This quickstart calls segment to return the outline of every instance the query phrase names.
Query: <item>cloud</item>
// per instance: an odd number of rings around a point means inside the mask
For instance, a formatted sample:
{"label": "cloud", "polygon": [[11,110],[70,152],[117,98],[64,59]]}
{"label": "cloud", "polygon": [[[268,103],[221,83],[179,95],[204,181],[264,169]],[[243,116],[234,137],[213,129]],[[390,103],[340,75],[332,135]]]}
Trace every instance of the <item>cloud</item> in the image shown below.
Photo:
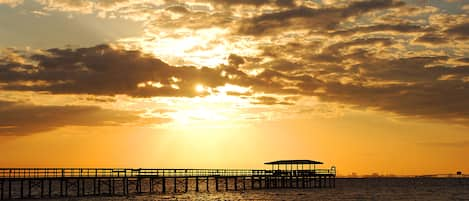
{"label": "cloud", "polygon": [[138,51],[128,51],[111,47],[107,45],[99,45],[94,47],[74,49],[51,49],[45,50],[44,54],[35,54],[27,58],[38,65],[16,63],[6,60],[0,63],[0,80],[6,84],[3,89],[8,90],[31,91],[46,91],[55,94],[79,94],[112,95],[122,94],[137,97],[168,96],[194,96],[199,95],[193,88],[198,84],[203,84],[210,87],[223,86],[227,80],[220,75],[221,69],[199,68],[188,66],[177,67],[171,66],[160,60]]}
{"label": "cloud", "polygon": [[11,7],[15,7],[19,5],[23,4],[24,0],[0,0],[0,5],[3,4],[7,5]]}
{"label": "cloud", "polygon": [[133,111],[123,111],[104,109],[94,106],[74,106],[70,105],[60,106],[47,106],[5,101],[0,101],[0,135],[15,136],[28,135],[52,130],[66,126],[106,126],[129,125],[134,125],[144,121],[146,123],[163,123],[169,120],[162,118],[140,118],[137,112]]}
{"label": "cloud", "polygon": [[349,18],[358,16],[372,11],[403,6],[405,3],[391,0],[371,0],[367,1],[353,2],[345,7],[331,7],[321,8],[299,7],[283,11],[265,14],[252,18],[247,19],[241,22],[237,31],[242,34],[253,35],[268,35],[275,34],[279,32],[301,29],[320,31],[325,31],[334,29],[342,22]]}
{"label": "cloud", "polygon": [[385,32],[406,33],[414,33],[431,31],[431,29],[429,30],[417,25],[407,24],[377,24],[379,25],[363,26],[355,27],[350,29],[337,31],[330,34],[333,35],[350,36],[350,35],[367,33],[378,32]]}
{"label": "cloud", "polygon": [[216,6],[238,6],[242,5],[247,6],[245,5],[252,6],[273,5],[281,7],[291,7],[295,6],[295,0],[208,0],[204,0],[200,2],[208,2]]}
{"label": "cloud", "polygon": [[93,12],[93,9],[94,3],[88,0],[35,0],[39,3],[43,5],[45,10],[57,10],[67,12],[74,12],[89,13]]}
{"label": "cloud", "polygon": [[261,97],[256,97],[254,101],[253,102],[254,104],[271,105],[293,105],[294,103],[286,101],[279,100],[278,98],[269,96],[259,96]]}
{"label": "cloud", "polygon": [[449,41],[444,35],[438,34],[427,33],[427,34],[421,36],[416,39],[415,42],[436,45],[448,43]]}
{"label": "cloud", "polygon": [[448,35],[454,37],[455,39],[464,40],[468,40],[469,38],[469,23],[462,23],[464,24],[459,24],[452,27],[451,27],[445,31]]}

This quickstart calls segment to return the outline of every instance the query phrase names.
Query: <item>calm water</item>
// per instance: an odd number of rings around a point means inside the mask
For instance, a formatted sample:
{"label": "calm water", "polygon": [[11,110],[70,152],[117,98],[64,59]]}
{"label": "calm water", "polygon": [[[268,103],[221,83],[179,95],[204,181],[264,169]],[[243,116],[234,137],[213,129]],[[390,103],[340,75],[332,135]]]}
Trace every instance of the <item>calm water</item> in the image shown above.
{"label": "calm water", "polygon": [[202,201],[209,200],[217,201],[246,200],[256,201],[267,200],[330,200],[429,200],[465,200],[469,201],[469,178],[462,179],[440,178],[388,178],[386,179],[337,179],[337,187],[334,189],[293,189],[277,190],[279,189],[265,190],[232,191],[224,192],[202,192],[198,193],[194,192],[179,194],[153,195],[138,195],[127,197],[91,197],[58,199],[51,200],[75,200],[79,201],[86,200],[114,200],[121,201],[134,200],[138,201],[149,200],[198,200]]}

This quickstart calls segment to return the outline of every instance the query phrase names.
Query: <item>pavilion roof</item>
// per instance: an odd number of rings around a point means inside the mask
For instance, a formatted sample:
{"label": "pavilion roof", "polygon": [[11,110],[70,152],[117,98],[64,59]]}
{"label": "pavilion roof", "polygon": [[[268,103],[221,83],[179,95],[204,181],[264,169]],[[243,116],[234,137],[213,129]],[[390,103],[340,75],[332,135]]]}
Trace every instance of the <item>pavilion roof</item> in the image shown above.
{"label": "pavilion roof", "polygon": [[276,160],[278,161],[273,161],[264,163],[264,164],[269,165],[273,165],[273,164],[277,165],[290,164],[323,164],[323,162],[316,161],[310,160]]}

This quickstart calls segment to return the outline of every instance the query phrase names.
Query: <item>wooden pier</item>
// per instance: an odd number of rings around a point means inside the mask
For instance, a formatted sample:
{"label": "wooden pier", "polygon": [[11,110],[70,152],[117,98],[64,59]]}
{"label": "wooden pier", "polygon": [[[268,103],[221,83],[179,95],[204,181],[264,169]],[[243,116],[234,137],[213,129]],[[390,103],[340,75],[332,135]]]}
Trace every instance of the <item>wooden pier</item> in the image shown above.
{"label": "wooden pier", "polygon": [[149,194],[181,193],[191,191],[199,192],[224,191],[233,191],[255,189],[300,188],[335,188],[335,168],[327,169],[316,169],[314,165],[323,163],[307,160],[285,160],[266,163],[273,166],[271,170],[225,169],[146,169],[98,168],[0,168],[0,200],[65,197],[98,196],[104,195],[111,196],[126,196],[132,194],[151,193]]}

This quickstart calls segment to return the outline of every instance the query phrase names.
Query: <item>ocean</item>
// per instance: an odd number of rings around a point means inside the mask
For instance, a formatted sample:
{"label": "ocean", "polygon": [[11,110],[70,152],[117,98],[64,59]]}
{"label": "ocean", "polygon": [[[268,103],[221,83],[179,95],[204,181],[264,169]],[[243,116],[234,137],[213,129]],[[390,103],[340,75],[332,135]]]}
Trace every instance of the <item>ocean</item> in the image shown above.
{"label": "ocean", "polygon": [[158,194],[146,194],[126,196],[115,196],[111,197],[107,196],[91,197],[75,197],[60,199],[47,199],[50,200],[71,200],[80,201],[89,200],[128,201],[132,200],[139,201],[184,201],[188,200],[207,201],[260,201],[264,200],[285,201],[296,200],[300,201],[317,200],[333,201],[340,200],[352,201],[371,200],[384,200],[395,201],[420,200],[449,201],[453,200],[458,201],[469,201],[469,178],[361,178],[357,179],[345,178],[338,178],[336,181],[336,188],[330,189],[279,189],[257,190],[235,191],[207,192],[198,192]]}

